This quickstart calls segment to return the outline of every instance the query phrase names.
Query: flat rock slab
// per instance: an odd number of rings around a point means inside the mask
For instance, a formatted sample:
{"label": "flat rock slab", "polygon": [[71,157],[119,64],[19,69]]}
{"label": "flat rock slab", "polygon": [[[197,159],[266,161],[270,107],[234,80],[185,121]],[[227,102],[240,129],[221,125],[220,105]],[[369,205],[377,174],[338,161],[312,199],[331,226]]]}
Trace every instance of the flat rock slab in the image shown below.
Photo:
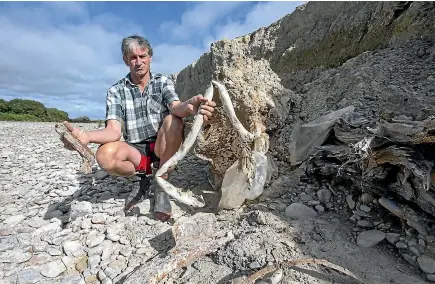
{"label": "flat rock slab", "polygon": [[368,230],[370,231],[365,231],[360,233],[357,238],[357,245],[361,247],[367,248],[372,247],[376,245],[383,240],[386,236],[384,232],[377,230]]}

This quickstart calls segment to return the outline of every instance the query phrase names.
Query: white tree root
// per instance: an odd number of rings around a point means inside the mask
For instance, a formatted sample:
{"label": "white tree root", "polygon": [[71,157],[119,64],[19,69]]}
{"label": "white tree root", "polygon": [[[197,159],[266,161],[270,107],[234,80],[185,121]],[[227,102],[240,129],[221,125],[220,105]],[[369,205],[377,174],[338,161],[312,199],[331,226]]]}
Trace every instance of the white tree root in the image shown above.
{"label": "white tree root", "polygon": [[[187,205],[195,207],[201,207],[205,206],[205,202],[201,196],[195,196],[191,193],[186,192],[182,189],[174,186],[164,179],[161,176],[166,174],[169,169],[177,165],[177,164],[190,150],[197,138],[202,128],[204,119],[202,114],[199,112],[200,108],[198,108],[198,112],[195,116],[192,128],[180,148],[166,163],[162,165],[156,173],[155,176],[156,181],[163,191],[173,198]],[[230,97],[224,86],[218,82],[213,80],[207,89],[204,95],[205,98],[212,100],[213,98],[214,87],[216,87],[228,117],[237,133],[239,134],[243,142],[248,143],[253,141],[253,140],[261,135],[260,131],[254,135],[245,129],[237,117]]]}
{"label": "white tree root", "polygon": [[324,259],[319,259],[309,258],[307,259],[303,259],[288,261],[283,261],[279,263],[272,265],[267,266],[253,274],[243,281],[241,284],[254,284],[256,280],[257,280],[263,277],[267,274],[278,270],[285,266],[289,267],[301,265],[306,264],[316,264],[328,267],[339,272],[344,275],[352,277],[357,283],[364,283],[360,279],[347,269],[340,266],[332,263]]}

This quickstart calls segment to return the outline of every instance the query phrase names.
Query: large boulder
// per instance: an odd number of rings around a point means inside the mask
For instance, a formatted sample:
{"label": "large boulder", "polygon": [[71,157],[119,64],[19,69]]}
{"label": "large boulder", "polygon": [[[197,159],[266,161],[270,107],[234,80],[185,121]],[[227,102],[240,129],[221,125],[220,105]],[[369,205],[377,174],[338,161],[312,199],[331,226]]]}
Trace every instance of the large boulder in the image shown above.
{"label": "large boulder", "polygon": [[[298,7],[295,11],[269,26],[232,40],[224,40],[212,43],[211,50],[176,75],[176,90],[183,101],[196,94],[203,94],[212,79],[218,80],[226,86],[232,99],[236,113],[243,125],[251,132],[261,126],[271,137],[271,150],[278,158],[289,161],[290,133],[295,123],[306,123],[328,112],[352,105],[359,111],[370,117],[389,116],[400,114],[416,117],[433,112],[434,71],[435,5],[431,2],[311,2]],[[240,156],[240,143],[222,107],[219,98],[215,95],[214,99],[218,105],[215,118],[206,128],[194,149],[195,153],[211,161],[216,185],[221,183],[225,172]]]}

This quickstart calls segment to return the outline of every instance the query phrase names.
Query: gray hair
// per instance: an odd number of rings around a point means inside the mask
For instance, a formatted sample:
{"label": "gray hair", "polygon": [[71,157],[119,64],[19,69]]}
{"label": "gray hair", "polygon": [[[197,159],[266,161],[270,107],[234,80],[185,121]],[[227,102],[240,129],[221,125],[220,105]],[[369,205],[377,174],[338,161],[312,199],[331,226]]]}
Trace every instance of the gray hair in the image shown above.
{"label": "gray hair", "polygon": [[149,56],[153,56],[153,51],[150,44],[148,40],[140,36],[136,35],[132,35],[132,36],[125,37],[122,41],[121,50],[122,48],[122,55],[126,57],[130,53],[133,48],[133,47],[137,47],[141,49],[143,49],[147,48]]}

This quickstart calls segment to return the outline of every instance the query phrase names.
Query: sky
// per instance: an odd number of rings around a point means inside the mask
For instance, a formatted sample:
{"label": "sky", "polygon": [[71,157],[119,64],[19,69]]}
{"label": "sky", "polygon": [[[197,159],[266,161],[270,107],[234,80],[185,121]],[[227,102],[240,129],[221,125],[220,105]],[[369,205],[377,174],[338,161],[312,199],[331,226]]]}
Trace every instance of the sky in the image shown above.
{"label": "sky", "polygon": [[211,42],[224,39],[230,39],[250,33],[262,27],[266,27],[288,14],[305,2],[250,2],[246,1],[236,2],[97,2],[0,2],[0,98],[8,101],[15,98],[36,100],[48,107],[54,107],[67,112],[70,118],[86,115],[92,119],[105,119],[105,101],[107,89],[127,74],[128,69],[123,62],[120,45],[122,38],[134,34],[144,36],[150,41],[154,52],[151,70],[159,73],[170,74],[178,72],[195,61],[203,54],[209,51]]}

